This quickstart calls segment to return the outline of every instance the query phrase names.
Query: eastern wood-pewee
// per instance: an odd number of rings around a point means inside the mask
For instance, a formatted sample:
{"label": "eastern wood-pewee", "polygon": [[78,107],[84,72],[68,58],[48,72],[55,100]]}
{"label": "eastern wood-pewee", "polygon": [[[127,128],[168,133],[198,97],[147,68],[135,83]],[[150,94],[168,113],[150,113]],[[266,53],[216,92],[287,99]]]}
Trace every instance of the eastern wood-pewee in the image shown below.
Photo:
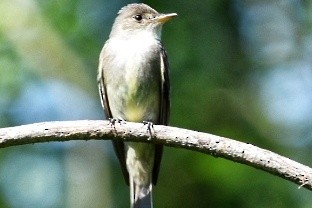
{"label": "eastern wood-pewee", "polygon": [[[112,28],[109,38],[106,42],[101,52],[99,60],[98,76],[99,90],[102,104],[107,118],[111,118],[120,119],[133,122],[140,122],[147,121],[157,124],[168,125],[170,105],[169,94],[169,76],[167,56],[161,42],[161,33],[162,25],[169,20],[177,15],[176,13],[166,14],[160,14],[146,4],[129,4],[119,11]],[[114,148],[121,165],[123,174],[128,185],[130,185],[130,195],[131,207],[152,207],[152,184],[156,184],[160,165],[163,146],[144,143],[113,141]]]}

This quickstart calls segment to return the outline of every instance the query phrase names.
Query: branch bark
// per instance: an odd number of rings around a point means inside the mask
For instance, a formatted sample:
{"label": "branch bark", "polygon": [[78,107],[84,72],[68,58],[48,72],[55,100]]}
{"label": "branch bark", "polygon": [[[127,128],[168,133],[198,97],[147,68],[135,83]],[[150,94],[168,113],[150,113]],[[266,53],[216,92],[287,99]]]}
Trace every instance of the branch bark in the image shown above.
{"label": "branch bark", "polygon": [[109,121],[99,120],[82,120],[80,121],[66,121],[37,123],[13,127],[4,128],[0,128],[0,148],[25,144],[58,141],[83,140],[108,140],[112,139],[125,141],[148,142],[162,144],[168,146],[183,148],[204,153],[216,157],[220,157],[254,167],[275,175],[297,184],[302,187],[312,190],[312,169],[309,167],[267,150],[257,147],[253,145],[214,135],[190,130],[166,126],[154,125],[150,133],[145,125],[139,123],[123,122],[112,125]]}

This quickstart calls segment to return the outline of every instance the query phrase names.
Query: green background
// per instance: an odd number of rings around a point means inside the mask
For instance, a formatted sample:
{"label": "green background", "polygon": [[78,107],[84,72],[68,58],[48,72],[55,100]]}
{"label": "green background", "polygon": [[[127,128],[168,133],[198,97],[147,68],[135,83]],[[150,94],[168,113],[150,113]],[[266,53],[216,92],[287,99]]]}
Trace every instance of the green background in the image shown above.
{"label": "green background", "polygon": [[[310,1],[288,0],[270,1],[256,0],[252,1],[236,0],[208,0],[202,1],[144,1],[161,13],[177,12],[179,16],[163,26],[162,39],[169,55],[172,100],[170,125],[219,135],[250,143],[288,157],[311,167],[312,127],[312,5]],[[108,36],[115,17],[119,9],[131,1],[81,0],[0,0],[0,128],[44,121],[88,119],[104,119],[97,88],[96,77],[99,53]],[[40,144],[6,148],[0,151],[0,207],[129,207],[129,190],[125,184],[110,142],[104,141],[72,142]],[[310,207],[312,203],[311,193],[295,184],[248,166],[186,150],[166,147],[164,154],[158,183],[154,190],[154,207]]]}

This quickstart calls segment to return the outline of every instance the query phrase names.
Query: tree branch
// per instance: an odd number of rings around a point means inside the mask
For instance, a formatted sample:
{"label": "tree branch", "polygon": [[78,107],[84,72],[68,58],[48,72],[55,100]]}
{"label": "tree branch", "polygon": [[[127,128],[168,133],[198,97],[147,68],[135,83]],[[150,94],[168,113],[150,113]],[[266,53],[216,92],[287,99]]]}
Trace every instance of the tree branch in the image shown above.
{"label": "tree branch", "polygon": [[296,162],[272,152],[253,145],[214,135],[174,127],[155,125],[151,133],[147,130],[147,126],[139,123],[123,122],[113,125],[107,121],[91,121],[83,120],[80,121],[45,122],[6,128],[0,128],[0,148],[25,144],[58,141],[81,140],[107,140],[112,139],[126,141],[148,142],[162,144],[168,146],[183,148],[212,155],[216,157],[220,157],[251,166],[281,177],[297,184],[302,187],[312,190],[312,169],[309,167]]}

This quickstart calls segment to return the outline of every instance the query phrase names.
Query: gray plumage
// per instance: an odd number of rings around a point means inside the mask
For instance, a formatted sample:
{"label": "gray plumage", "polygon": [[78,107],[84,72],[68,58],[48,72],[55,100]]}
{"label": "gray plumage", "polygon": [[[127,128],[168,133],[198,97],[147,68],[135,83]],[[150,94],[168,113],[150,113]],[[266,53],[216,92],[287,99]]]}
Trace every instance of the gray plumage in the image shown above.
{"label": "gray plumage", "polygon": [[[107,118],[113,118],[136,122],[148,121],[157,124],[168,125],[170,103],[169,96],[169,78],[168,65],[166,53],[160,41],[160,36],[162,24],[176,15],[175,13],[166,15],[160,14],[150,7],[144,4],[131,4],[124,7],[119,11],[112,28],[109,38],[106,42],[101,52],[99,60],[98,79],[101,101]],[[130,187],[131,207],[152,207],[152,184],[156,185],[163,147],[158,145],[143,143],[113,141],[114,148],[121,165],[123,174],[127,183]]]}

